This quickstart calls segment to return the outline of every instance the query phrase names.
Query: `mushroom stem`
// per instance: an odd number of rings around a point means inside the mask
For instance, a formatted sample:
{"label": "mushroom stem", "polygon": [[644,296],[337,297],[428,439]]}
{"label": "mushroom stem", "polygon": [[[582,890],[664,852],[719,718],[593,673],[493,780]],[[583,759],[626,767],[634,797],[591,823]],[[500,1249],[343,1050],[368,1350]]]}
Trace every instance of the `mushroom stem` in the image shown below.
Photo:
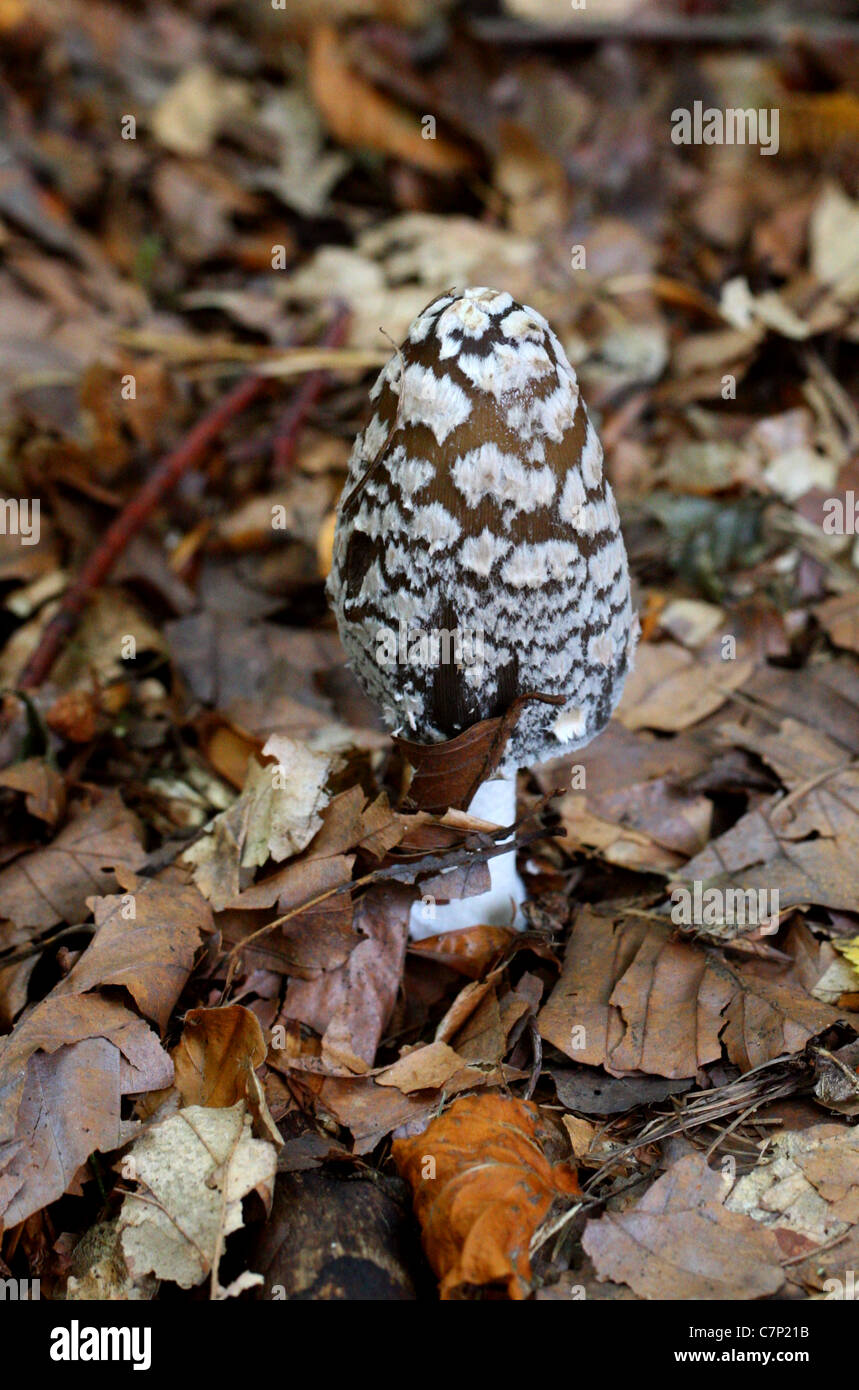
{"label": "mushroom stem", "polygon": [[[488,860],[491,882],[491,888],[485,893],[444,903],[435,903],[425,898],[412,905],[410,917],[410,934],[413,939],[422,939],[438,934],[482,924],[511,926],[519,929],[525,924],[519,907],[527,895],[517,870],[515,850]],[[501,826],[512,825],[516,817],[516,774],[509,777],[495,777],[479,787],[468,808],[468,815]]]}

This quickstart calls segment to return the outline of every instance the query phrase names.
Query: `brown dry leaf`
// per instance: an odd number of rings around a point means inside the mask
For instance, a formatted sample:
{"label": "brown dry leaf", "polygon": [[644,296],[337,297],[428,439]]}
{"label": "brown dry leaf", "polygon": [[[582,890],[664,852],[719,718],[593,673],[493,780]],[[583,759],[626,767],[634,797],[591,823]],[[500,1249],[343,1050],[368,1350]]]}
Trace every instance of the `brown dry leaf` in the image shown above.
{"label": "brown dry leaf", "polygon": [[366,938],[355,947],[344,964],[310,981],[290,979],[285,1014],[309,1025],[322,1036],[322,1056],[332,1067],[345,1066],[356,1072],[364,1072],[372,1066],[378,1046],[392,1012],[401,981],[408,933],[408,919],[412,896],[409,890],[388,886],[370,889],[355,907],[354,928]]}
{"label": "brown dry leaf", "polygon": [[22,925],[39,928],[51,927],[62,921],[77,923],[85,917],[88,896],[109,892],[115,885],[114,869],[138,870],[146,858],[140,840],[137,820],[124,805],[118,793],[112,790],[100,794],[98,802],[89,809],[78,805],[69,821],[51,844],[23,856],[0,873],[0,914]]}
{"label": "brown dry leaf", "polygon": [[585,1159],[590,1153],[596,1139],[598,1132],[597,1126],[589,1121],[573,1115],[565,1114],[561,1118],[568,1135],[573,1155],[578,1161]]}
{"label": "brown dry leaf", "polygon": [[260,759],[263,743],[245,733],[227,721],[215,717],[198,721],[202,750],[218,774],[240,791],[245,783],[252,759]]}
{"label": "brown dry leaf", "polygon": [[[379,1085],[378,1073],[374,1076],[326,1076],[321,1085],[317,1106],[320,1112],[329,1114],[353,1134],[353,1153],[360,1155],[371,1152],[382,1139],[394,1132],[397,1136],[422,1133],[431,1116],[438,1113],[440,1096],[438,1091],[405,1093],[396,1087]],[[526,1079],[527,1073],[505,1064],[493,1070],[464,1066],[445,1083],[444,1093],[447,1097],[489,1085],[508,1085],[514,1081]]]}
{"label": "brown dry leaf", "polygon": [[267,1048],[261,1025],[256,1015],[250,1009],[235,1004],[214,1008],[191,1009],[185,1016],[182,1036],[172,1055],[175,1071],[175,1090],[179,1093],[183,1106],[200,1105],[217,1109],[231,1106],[241,1100],[247,1103],[253,1116],[258,1137],[266,1138],[280,1147],[283,1142],[269,1111],[264,1092],[256,1071],[265,1061]]}
{"label": "brown dry leaf", "polygon": [[154,1033],[137,1015],[119,1003],[93,995],[63,998],[53,995],[36,1005],[0,1044],[0,1218],[10,1227],[64,1194],[79,1168],[94,1150],[110,1151],[126,1141],[133,1129],[121,1120],[121,1096],[162,1088],[170,1083],[174,1068]]}
{"label": "brown dry leaf", "polygon": [[708,844],[713,808],[709,798],[677,788],[669,776],[644,783],[633,783],[616,790],[599,790],[595,793],[568,791],[555,806],[567,834],[563,848],[571,853],[582,847],[596,851],[607,862],[642,871],[670,873]]}
{"label": "brown dry leaf", "polygon": [[308,77],[312,95],[332,135],[347,148],[367,148],[410,163],[433,174],[448,175],[469,171],[475,163],[469,153],[442,135],[425,139],[420,119],[380,92],[350,66],[347,44],[333,27],[321,24],[314,32],[310,43]]}
{"label": "brown dry leaf", "polygon": [[325,1079],[319,1092],[318,1109],[332,1116],[353,1135],[353,1153],[361,1155],[371,1152],[383,1138],[405,1125],[421,1129],[438,1107],[438,1096],[434,1093],[430,1099],[421,1094],[407,1095],[395,1087],[380,1086],[373,1077],[330,1077]]}
{"label": "brown dry leaf", "polygon": [[534,692],[517,697],[503,715],[481,721],[469,727],[452,739],[432,744],[410,742],[399,737],[393,739],[414,774],[408,785],[408,797],[419,809],[440,813],[452,808],[465,810],[470,803],[477,788],[490,777],[500,762],[509,738],[525,706],[529,701],[536,700],[551,704],[563,704],[563,697],[549,696]]}
{"label": "brown dry leaf", "polygon": [[271,733],[288,728],[293,738],[304,738],[331,721],[315,684],[318,673],[327,671],[343,659],[334,634],[285,628],[256,619],[258,610],[251,604],[250,612],[222,613],[218,611],[194,613],[166,625],[165,632],[173,661],[197,698],[213,708],[245,732],[264,741]]}
{"label": "brown dry leaf", "polygon": [[29,981],[40,959],[39,953],[30,946],[31,936],[29,929],[18,927],[9,922],[0,924],[0,951],[17,955],[16,948],[23,948],[21,957],[4,966],[0,963],[0,1033],[10,1031],[16,1019],[28,1002]]}
{"label": "brown dry leaf", "polygon": [[529,1296],[531,1276],[529,1244],[556,1198],[569,1199],[580,1194],[576,1176],[565,1164],[552,1165],[544,1155],[537,1133],[541,1114],[535,1105],[491,1093],[461,1098],[416,1137],[394,1141],[391,1152],[400,1174],[409,1182],[427,1256],[438,1277],[442,1299],[451,1299],[462,1290],[502,1286],[510,1299],[521,1299]]}
{"label": "brown dry leaf", "polygon": [[627,1284],[642,1298],[717,1300],[768,1298],[784,1284],[777,1237],[746,1216],[725,1209],[728,1188],[720,1174],[709,1169],[702,1155],[692,1153],[674,1164],[634,1206],[622,1212],[610,1212],[586,1225],[582,1242],[601,1279]]}
{"label": "brown dry leaf", "polygon": [[731,1211],[747,1213],[763,1225],[792,1231],[819,1245],[841,1235],[859,1222],[859,1131],[846,1125],[829,1123],[812,1126],[799,1132],[782,1132],[774,1135],[762,1162],[736,1182],[725,1204]]}
{"label": "brown dry leaf", "polygon": [[[261,937],[257,944],[269,954],[271,967],[300,978],[312,979],[322,971],[332,971],[344,963],[360,939],[353,928],[353,907],[350,892],[346,890],[351,883],[354,855],[319,858],[301,858],[238,896],[228,907],[247,911],[271,906],[276,900],[278,916],[284,915],[320,896],[322,900],[296,913],[279,927]],[[234,944],[257,929],[258,923],[252,919],[246,928],[232,911],[224,925],[225,938]]]}
{"label": "brown dry leaf", "polygon": [[485,979],[472,981],[459,991],[436,1028],[435,1041],[450,1041],[479,1007],[487,995],[492,992],[496,983],[501,977],[501,969],[495,969]]}
{"label": "brown dry leaf", "polygon": [[382,793],[370,804],[361,786],[355,785],[334,796],[322,812],[322,824],[306,852],[307,857],[344,854],[364,847],[375,858],[379,858],[403,838],[404,828],[402,821],[391,809],[386,795]]}
{"label": "brown dry leaf", "polygon": [[[331,892],[350,885],[355,856],[344,851],[361,849],[378,860],[404,837],[407,819],[393,814],[384,793],[367,806],[363,790],[357,785],[335,797],[322,812],[322,826],[301,856],[228,902],[229,909],[253,910],[271,907],[276,901],[278,915],[283,915],[316,898],[322,899],[291,918],[265,940],[265,949],[272,953],[274,967],[307,979],[343,964],[359,939],[352,928],[352,902],[350,892]],[[225,930],[231,941],[239,940],[243,932],[234,918]]]}
{"label": "brown dry leaf", "polygon": [[87,900],[93,911],[97,930],[91,944],[54,991],[56,995],[79,994],[106,985],[124,987],[143,1015],[157,1023],[162,1033],[166,1030],[170,1015],[193,967],[195,953],[204,935],[212,932],[212,912],[194,885],[128,878],[123,883],[134,887],[125,894]]}
{"label": "brown dry leaf", "polygon": [[244,789],[234,805],[214,818],[205,835],[185,852],[184,859],[194,866],[194,880],[216,910],[221,910],[240,894],[241,870],[262,866],[270,857],[278,862],[300,852],[309,844],[322,824],[321,812],[329,800],[325,785],[336,760],[333,756],[314,752],[307,745],[285,736],[273,735],[263,748],[264,755],[278,760],[264,767],[252,762]]}
{"label": "brown dry leaf", "polygon": [[52,704],[45,717],[49,728],[68,742],[84,744],[90,742],[104,725],[105,721],[99,693],[91,690],[73,690],[60,695]]}
{"label": "brown dry leaf", "polygon": [[119,1053],[107,1039],[93,1038],[78,1042],[52,1055],[37,1053],[30,1060],[13,1143],[0,1148],[0,1209],[4,1222],[11,1227],[56,1199],[71,1188],[78,1170],[94,1150],[109,1151],[118,1147],[127,1137],[120,1114]]}
{"label": "brown dry leaf", "polygon": [[603,1070],[581,1066],[571,1071],[552,1065],[544,1070],[554,1081],[559,1102],[567,1109],[593,1116],[622,1114],[644,1105],[662,1102],[668,1097],[688,1090],[693,1084],[692,1080],[668,1080],[640,1075],[621,1078],[608,1076]]}
{"label": "brown dry leaf", "polygon": [[475,980],[480,978],[490,966],[516,939],[516,933],[508,928],[481,924],[475,926],[445,933],[410,943],[409,949],[412,954],[431,959]]}
{"label": "brown dry leaf", "polygon": [[24,793],[27,811],[32,815],[52,826],[56,824],[64,813],[66,802],[65,783],[60,773],[43,759],[33,757],[0,771],[0,786]]}
{"label": "brown dry leaf", "polygon": [[534,774],[543,794],[568,787],[554,803],[567,834],[562,846],[566,852],[582,847],[608,861],[626,867],[669,874],[706,845],[711,831],[712,801],[700,790],[689,790],[688,782],[712,773],[714,756],[710,731],[690,732],[666,740],[643,730],[631,731],[613,719],[598,740],[573,758],[535,768]]}
{"label": "brown dry leaf", "polygon": [[646,728],[667,732],[683,730],[705,718],[723,705],[732,691],[744,684],[755,667],[752,659],[722,660],[694,655],[673,642],[641,643],[637,651],[635,667],[628,678],[616,717],[630,730]]}
{"label": "brown dry leaf", "polygon": [[859,596],[855,593],[845,593],[830,598],[815,607],[813,613],[835,646],[859,653]]}
{"label": "brown dry leaf", "polygon": [[239,1005],[229,1005],[224,1007],[191,1009],[184,1017],[182,1037],[172,1053],[175,1072],[175,1084],[184,1105],[199,1105],[217,1108],[230,1106],[247,1096],[247,1076],[265,1061],[267,1049],[259,1021],[252,1011]]}
{"label": "brown dry leaf", "polygon": [[541,1036],[579,1064],[602,1066],[615,1075],[637,1072],[679,1079],[694,1076],[699,1068],[720,1058],[723,1040],[730,1059],[744,1071],[786,1052],[795,1052],[839,1018],[837,1011],[809,997],[797,984],[774,973],[771,965],[750,960],[739,965],[691,943],[673,940],[668,926],[633,917],[617,920],[582,908],[570,935],[560,979],[537,1019]]}
{"label": "brown dry leaf", "polygon": [[728,724],[721,729],[725,739],[758,755],[774,769],[788,790],[788,795],[777,794],[746,815],[687,864],[678,877],[686,881],[698,880],[749,890],[777,891],[780,912],[792,906],[812,904],[851,911],[859,900],[859,770],[854,759],[832,737],[792,718],[783,720],[778,730],[758,734],[743,726]]}
{"label": "brown dry leaf", "polygon": [[379,1072],[376,1077],[377,1084],[383,1086],[394,1086],[405,1094],[426,1089],[439,1089],[466,1066],[465,1060],[444,1042],[434,1042],[408,1052],[396,1062]]}
{"label": "brown dry leaf", "polygon": [[465,1024],[455,1035],[456,1050],[469,1062],[479,1064],[500,1063],[508,1049],[510,1035],[514,1027],[529,1011],[529,1004],[526,999],[509,990],[501,1000],[494,989],[486,994]]}

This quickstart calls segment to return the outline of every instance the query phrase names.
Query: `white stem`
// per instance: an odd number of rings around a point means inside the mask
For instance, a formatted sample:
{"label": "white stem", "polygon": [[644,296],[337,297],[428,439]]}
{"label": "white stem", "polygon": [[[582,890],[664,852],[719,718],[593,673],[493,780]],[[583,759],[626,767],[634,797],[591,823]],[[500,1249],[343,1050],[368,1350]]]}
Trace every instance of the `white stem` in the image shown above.
{"label": "white stem", "polygon": [[[410,934],[413,939],[423,939],[437,934],[481,924],[512,926],[520,930],[525,923],[519,907],[527,895],[517,870],[515,850],[488,860],[492,887],[485,893],[443,904],[425,898],[412,905],[410,917]],[[516,774],[511,777],[491,779],[479,787],[468,808],[468,814],[497,826],[510,826],[516,818]]]}

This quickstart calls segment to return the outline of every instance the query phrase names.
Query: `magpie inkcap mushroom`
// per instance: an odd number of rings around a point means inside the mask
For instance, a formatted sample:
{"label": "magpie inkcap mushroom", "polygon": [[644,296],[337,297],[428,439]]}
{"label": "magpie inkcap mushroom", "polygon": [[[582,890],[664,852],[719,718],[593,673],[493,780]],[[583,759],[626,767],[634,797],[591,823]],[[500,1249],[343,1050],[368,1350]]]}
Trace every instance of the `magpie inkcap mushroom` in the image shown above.
{"label": "magpie inkcap mushroom", "polygon": [[[617,506],[603,471],[602,447],[579,394],[577,378],[556,335],[542,315],[500,290],[481,287],[443,293],[418,316],[370,391],[374,414],[354,445],[338,510],[329,593],[349,663],[391,729],[413,743],[448,741],[479,722],[503,715],[520,696],[536,693],[557,697],[559,704],[530,699],[521,710],[497,770],[506,790],[493,779],[478,790],[471,813],[509,825],[515,817],[515,770],[581,749],[605,726],[619,700],[634,651],[637,630]],[[427,922],[412,914],[412,934],[427,935],[469,922],[510,921],[523,895],[512,854],[492,859],[493,891],[439,908]]]}

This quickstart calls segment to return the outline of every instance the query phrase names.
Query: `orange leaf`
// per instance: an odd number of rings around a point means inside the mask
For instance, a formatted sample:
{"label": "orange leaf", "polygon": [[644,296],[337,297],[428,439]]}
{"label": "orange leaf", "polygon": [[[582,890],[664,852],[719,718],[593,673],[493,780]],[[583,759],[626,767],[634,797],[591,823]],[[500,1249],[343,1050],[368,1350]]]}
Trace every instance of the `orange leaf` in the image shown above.
{"label": "orange leaf", "polygon": [[456,1101],[420,1135],[394,1141],[392,1151],[398,1170],[411,1186],[415,1211],[421,1224],[426,1255],[440,1280],[441,1299],[451,1299],[464,1287],[503,1286],[509,1299],[523,1299],[529,1294],[531,1277],[529,1245],[555,1198],[580,1195],[576,1174],[563,1164],[552,1165],[541,1149],[538,1136],[539,1110],[535,1105],[493,1093],[467,1096]]}
{"label": "orange leaf", "polygon": [[439,175],[462,173],[471,168],[474,162],[469,153],[441,135],[431,139],[424,138],[421,123],[417,117],[378,91],[350,66],[345,45],[332,27],[321,25],[314,32],[309,49],[309,80],[314,99],[332,135],[345,146],[371,149]]}

